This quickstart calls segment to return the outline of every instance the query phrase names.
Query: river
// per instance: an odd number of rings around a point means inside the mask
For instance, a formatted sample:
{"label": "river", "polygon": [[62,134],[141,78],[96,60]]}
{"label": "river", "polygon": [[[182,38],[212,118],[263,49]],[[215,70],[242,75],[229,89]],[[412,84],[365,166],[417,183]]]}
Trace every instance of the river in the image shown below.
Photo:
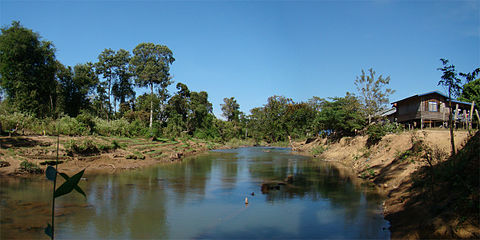
{"label": "river", "polygon": [[[86,180],[79,183],[87,195],[86,199],[77,192],[57,198],[55,237],[59,239],[135,239],[141,238],[172,239],[279,238],[285,239],[300,238],[316,239],[333,238],[389,238],[388,222],[382,217],[382,202],[385,198],[369,186],[355,182],[355,178],[345,170],[329,163],[290,153],[290,149],[276,148],[241,148],[237,149],[214,151],[176,163],[112,174],[90,174],[86,169]],[[24,179],[14,178],[1,178],[0,238],[45,238],[43,228],[49,220],[52,183],[41,177]]]}

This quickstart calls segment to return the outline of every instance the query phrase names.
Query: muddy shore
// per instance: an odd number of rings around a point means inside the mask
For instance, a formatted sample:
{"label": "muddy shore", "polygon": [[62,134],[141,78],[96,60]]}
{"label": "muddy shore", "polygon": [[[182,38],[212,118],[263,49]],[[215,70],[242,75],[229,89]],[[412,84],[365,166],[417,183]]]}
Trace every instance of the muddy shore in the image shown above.
{"label": "muddy shore", "polygon": [[[85,169],[89,172],[116,172],[124,170],[146,167],[164,163],[168,163],[180,161],[186,157],[206,152],[214,148],[224,148],[224,146],[209,142],[195,139],[183,140],[128,138],[106,137],[81,137],[61,136],[59,140],[59,163],[58,168],[59,172],[72,173]],[[0,137],[0,162],[2,166],[0,170],[0,176],[5,175],[23,177],[27,177],[35,170],[22,168],[22,162],[27,161],[39,167],[40,172],[45,170],[48,165],[54,164],[57,154],[57,136],[15,136],[13,137]]]}

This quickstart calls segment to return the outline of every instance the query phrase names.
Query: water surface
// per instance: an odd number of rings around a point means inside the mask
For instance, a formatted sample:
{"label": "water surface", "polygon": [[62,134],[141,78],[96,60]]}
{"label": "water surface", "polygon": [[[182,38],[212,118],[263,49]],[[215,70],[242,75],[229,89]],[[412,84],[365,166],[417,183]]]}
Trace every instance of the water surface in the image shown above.
{"label": "water surface", "polygon": [[[388,222],[383,219],[381,205],[383,198],[368,187],[354,183],[354,178],[345,171],[330,164],[302,156],[291,154],[288,149],[270,148],[240,148],[240,149],[216,151],[178,163],[112,174],[89,175],[87,170],[87,180],[79,183],[87,194],[87,198],[75,193],[59,198],[57,202],[56,238],[61,239],[65,238],[86,239],[117,239],[146,238],[187,239],[206,238],[211,239],[240,238],[244,239],[257,238],[317,238],[389,238]],[[51,183],[42,178],[28,179],[1,179],[1,237],[43,238],[42,228],[48,220],[50,212]],[[263,183],[268,183],[271,188],[265,187],[262,194]],[[248,197],[249,204],[245,206],[244,197]]]}

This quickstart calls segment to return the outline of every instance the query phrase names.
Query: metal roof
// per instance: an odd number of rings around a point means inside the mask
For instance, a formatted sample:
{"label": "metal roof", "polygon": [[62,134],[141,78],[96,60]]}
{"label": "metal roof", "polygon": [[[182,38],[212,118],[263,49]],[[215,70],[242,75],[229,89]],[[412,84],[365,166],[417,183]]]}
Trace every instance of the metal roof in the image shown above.
{"label": "metal roof", "polygon": [[[433,91],[425,93],[421,94],[417,94],[403,99],[390,103],[393,104],[410,98],[419,97],[431,94],[437,94],[442,96],[448,99],[448,96],[438,91]],[[452,102],[455,103],[459,103],[469,105],[471,105],[471,103],[460,101],[452,99]]]}

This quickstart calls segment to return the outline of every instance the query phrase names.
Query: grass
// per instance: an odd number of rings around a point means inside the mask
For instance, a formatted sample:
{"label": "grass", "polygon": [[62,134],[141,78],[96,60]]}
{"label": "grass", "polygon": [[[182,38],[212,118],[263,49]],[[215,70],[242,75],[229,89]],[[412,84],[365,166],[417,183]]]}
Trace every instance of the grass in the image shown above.
{"label": "grass", "polygon": [[145,159],[145,156],[141,153],[137,151],[134,151],[133,153],[126,156],[126,159],[143,160]]}
{"label": "grass", "polygon": [[23,160],[20,165],[20,169],[29,173],[43,173],[43,171],[37,164],[30,162],[26,160]]}
{"label": "grass", "polygon": [[314,155],[319,155],[326,151],[329,148],[322,145],[319,146],[315,146],[317,147],[312,148],[312,150],[311,150]]}
{"label": "grass", "polygon": [[158,149],[160,150],[154,150],[150,152],[144,154],[150,155],[153,155],[160,154],[165,150],[162,149]]}

